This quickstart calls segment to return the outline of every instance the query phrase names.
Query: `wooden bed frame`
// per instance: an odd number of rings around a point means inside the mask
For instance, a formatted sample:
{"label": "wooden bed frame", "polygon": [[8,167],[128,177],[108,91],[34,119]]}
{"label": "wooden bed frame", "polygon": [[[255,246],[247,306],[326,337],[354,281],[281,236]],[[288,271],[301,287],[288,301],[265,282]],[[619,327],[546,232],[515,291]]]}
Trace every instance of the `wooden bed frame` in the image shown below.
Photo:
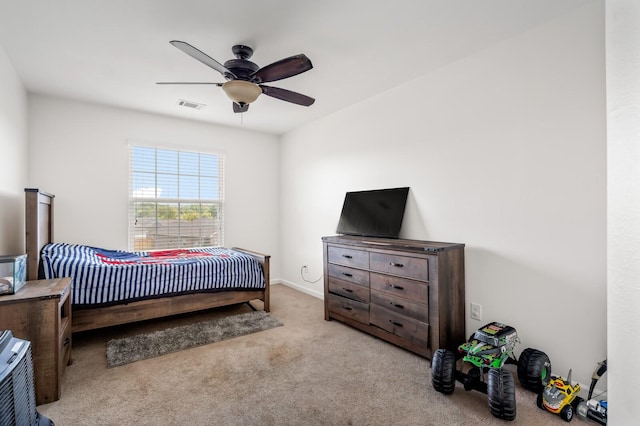
{"label": "wooden bed frame", "polygon": [[[72,310],[72,332],[77,332],[196,311],[259,300],[263,302],[263,310],[270,312],[269,266],[270,256],[239,248],[232,248],[252,256],[261,264],[265,280],[265,289],[260,290],[234,291],[189,294],[143,300],[124,304],[86,309]],[[27,280],[35,280],[39,278],[40,258],[40,253],[44,245],[54,241],[53,232],[54,196],[37,189],[25,188],[27,275]]]}

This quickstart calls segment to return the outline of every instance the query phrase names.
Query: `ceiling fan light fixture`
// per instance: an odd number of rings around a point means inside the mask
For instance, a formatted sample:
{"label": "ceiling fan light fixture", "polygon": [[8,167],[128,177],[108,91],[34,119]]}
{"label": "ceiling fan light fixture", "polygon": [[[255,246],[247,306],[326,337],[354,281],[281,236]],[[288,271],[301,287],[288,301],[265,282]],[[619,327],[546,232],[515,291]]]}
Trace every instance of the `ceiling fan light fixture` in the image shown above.
{"label": "ceiling fan light fixture", "polygon": [[250,104],[256,100],[262,93],[270,97],[302,106],[311,106],[316,100],[305,95],[285,89],[269,86],[263,84],[288,78],[313,69],[311,61],[303,54],[294,55],[277,61],[262,67],[248,60],[253,55],[253,49],[244,45],[236,45],[231,49],[236,58],[227,61],[222,64],[188,43],[182,41],[174,40],[169,42],[175,47],[207,66],[219,72],[228,81],[224,83],[202,82],[161,82],[157,84],[211,84],[222,88],[227,96],[232,100],[234,113],[242,113],[247,111]]}
{"label": "ceiling fan light fixture", "polygon": [[222,84],[222,88],[227,96],[234,102],[240,105],[250,104],[255,101],[262,92],[262,89],[257,84],[242,80],[231,80]]}

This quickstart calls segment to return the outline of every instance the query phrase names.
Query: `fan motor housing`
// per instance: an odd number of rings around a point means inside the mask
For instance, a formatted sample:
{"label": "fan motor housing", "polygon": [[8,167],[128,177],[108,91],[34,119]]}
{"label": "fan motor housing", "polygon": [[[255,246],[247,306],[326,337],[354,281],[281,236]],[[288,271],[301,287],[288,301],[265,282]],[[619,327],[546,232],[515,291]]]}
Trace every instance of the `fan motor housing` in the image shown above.
{"label": "fan motor housing", "polygon": [[232,47],[232,52],[237,59],[232,59],[225,62],[224,66],[234,74],[238,79],[250,81],[250,75],[257,71],[260,67],[256,64],[248,60],[253,54],[253,49],[249,46],[237,44]]}
{"label": "fan motor housing", "polygon": [[257,64],[245,59],[233,59],[225,62],[224,67],[231,71],[238,79],[250,81],[249,76],[255,72],[260,68]]}

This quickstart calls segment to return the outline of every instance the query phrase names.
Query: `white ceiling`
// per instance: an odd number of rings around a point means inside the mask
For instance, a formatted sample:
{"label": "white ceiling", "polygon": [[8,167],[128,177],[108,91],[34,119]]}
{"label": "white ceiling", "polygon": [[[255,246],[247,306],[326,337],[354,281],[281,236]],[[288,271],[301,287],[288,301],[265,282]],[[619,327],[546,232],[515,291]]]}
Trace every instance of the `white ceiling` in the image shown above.
{"label": "white ceiling", "polygon": [[[591,0],[255,0],[247,1],[189,0],[0,0],[0,43],[29,92],[57,96],[279,134],[373,96],[517,34]],[[317,99],[312,107],[303,107],[261,95],[246,114],[233,114],[231,103],[218,86],[155,85],[160,81],[225,81],[219,74],[169,44],[170,39],[186,41],[222,63],[233,58],[231,47],[235,44],[249,45],[256,50],[251,60],[261,66],[298,53],[305,53],[314,64],[314,69],[294,77],[268,84],[302,93]],[[203,111],[178,106],[178,98],[205,104]],[[418,103],[397,108],[418,108]]]}

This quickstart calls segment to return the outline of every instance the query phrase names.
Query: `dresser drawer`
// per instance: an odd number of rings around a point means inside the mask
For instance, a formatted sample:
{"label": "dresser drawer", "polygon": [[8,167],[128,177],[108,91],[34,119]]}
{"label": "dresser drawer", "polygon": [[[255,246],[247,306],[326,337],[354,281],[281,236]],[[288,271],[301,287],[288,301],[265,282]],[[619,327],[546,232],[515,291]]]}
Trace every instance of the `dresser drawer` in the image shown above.
{"label": "dresser drawer", "polygon": [[335,313],[362,323],[367,324],[369,323],[369,304],[359,302],[339,296],[333,294],[329,294],[328,299],[328,308],[330,313]]}
{"label": "dresser drawer", "polygon": [[327,266],[329,278],[330,277],[336,278],[345,281],[363,286],[369,288],[369,272],[365,270],[356,269],[340,265],[330,264]]}
{"label": "dresser drawer", "polygon": [[328,284],[329,292],[335,294],[351,299],[365,303],[369,303],[370,293],[369,288],[336,279],[330,278]]}
{"label": "dresser drawer", "polygon": [[328,246],[328,262],[331,263],[365,269],[369,269],[369,253],[365,251],[332,246]]}
{"label": "dresser drawer", "polygon": [[416,301],[417,303],[428,304],[428,298],[429,286],[427,283],[419,282],[403,278],[375,273],[370,273],[370,287],[373,289]]}
{"label": "dresser drawer", "polygon": [[423,281],[428,281],[429,271],[429,262],[427,258],[418,258],[380,253],[370,253],[370,270],[410,278]]}
{"label": "dresser drawer", "polygon": [[374,304],[370,304],[370,323],[380,328],[407,340],[412,343],[427,347],[428,341],[428,334],[429,328],[428,324],[388,310]]}
{"label": "dresser drawer", "polygon": [[428,322],[428,306],[411,300],[395,296],[391,294],[371,289],[370,302],[393,312],[424,322]]}

